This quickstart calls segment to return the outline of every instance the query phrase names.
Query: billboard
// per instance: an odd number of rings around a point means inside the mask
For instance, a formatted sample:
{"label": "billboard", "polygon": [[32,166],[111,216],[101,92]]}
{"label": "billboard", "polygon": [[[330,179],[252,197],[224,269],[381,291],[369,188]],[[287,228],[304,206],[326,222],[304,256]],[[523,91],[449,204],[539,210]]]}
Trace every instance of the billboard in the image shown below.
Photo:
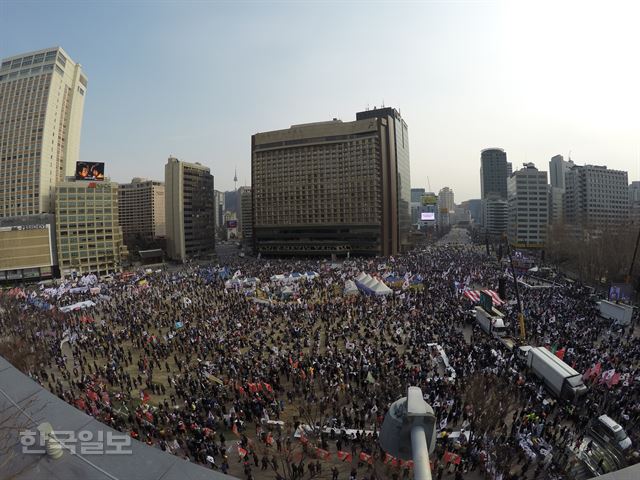
{"label": "billboard", "polygon": [[75,179],[79,180],[104,181],[104,163],[100,162],[76,162]]}
{"label": "billboard", "polygon": [[227,223],[227,228],[231,229],[236,228],[237,228],[237,220],[228,220]]}
{"label": "billboard", "polygon": [[624,301],[629,302],[633,299],[634,289],[632,285],[624,283],[611,283],[609,291],[609,300],[615,302],[620,301]]}
{"label": "billboard", "polygon": [[437,203],[437,198],[436,196],[432,194],[427,194],[429,195],[424,195],[422,198],[422,204],[423,206],[430,205],[436,205]]}
{"label": "billboard", "polygon": [[421,221],[435,221],[435,213],[433,212],[421,212]]}

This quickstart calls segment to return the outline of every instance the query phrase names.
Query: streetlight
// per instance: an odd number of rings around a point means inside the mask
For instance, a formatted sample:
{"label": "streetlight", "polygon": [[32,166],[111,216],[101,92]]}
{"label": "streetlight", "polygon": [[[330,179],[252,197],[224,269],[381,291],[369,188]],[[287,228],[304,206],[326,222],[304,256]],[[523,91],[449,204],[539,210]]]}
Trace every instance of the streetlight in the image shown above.
{"label": "streetlight", "polygon": [[432,407],[424,401],[421,389],[417,387],[409,387],[407,395],[393,403],[386,415],[380,433],[379,443],[384,451],[400,459],[414,461],[414,480],[432,480],[431,471],[429,463],[429,454],[435,449],[436,419]]}

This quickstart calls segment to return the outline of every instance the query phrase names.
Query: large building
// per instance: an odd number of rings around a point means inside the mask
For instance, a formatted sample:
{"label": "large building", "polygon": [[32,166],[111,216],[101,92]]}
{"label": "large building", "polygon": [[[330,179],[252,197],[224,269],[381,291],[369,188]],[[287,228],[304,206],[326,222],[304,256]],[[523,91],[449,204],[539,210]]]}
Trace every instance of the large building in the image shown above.
{"label": "large building", "polygon": [[512,167],[511,163],[507,163],[507,157],[506,153],[503,149],[495,148],[481,150],[481,167],[480,171],[481,181],[482,213],[482,223],[486,232],[492,235],[501,235],[506,232],[507,224],[507,179],[510,174]]}
{"label": "large building", "polygon": [[526,163],[522,169],[515,172],[508,178],[508,210],[509,214],[508,225],[508,238],[511,245],[517,248],[543,248],[546,242],[549,216],[547,173],[539,170],[531,163]]}
{"label": "large building", "polygon": [[491,195],[490,197],[483,200],[482,203],[482,208],[483,226],[487,234],[495,236],[500,236],[506,233],[508,225],[508,205],[507,200],[505,200],[496,195]]}
{"label": "large building", "polygon": [[574,165],[571,160],[565,161],[562,155],[556,155],[551,158],[549,165],[549,169],[550,185],[556,188],[565,189],[565,175],[568,169]]}
{"label": "large building", "polygon": [[395,254],[408,246],[411,193],[410,186],[408,133],[407,126],[395,109],[387,108],[357,113],[356,121],[344,122],[338,120],[293,126],[288,129],[256,134],[252,136],[252,173],[254,236],[257,252],[266,255],[329,255],[333,254],[386,255]]}
{"label": "large building", "polygon": [[74,173],[75,163],[79,159],[80,136],[87,80],[79,64],[74,63],[62,48],[51,48],[14,56],[3,59],[0,69],[0,217],[54,212],[53,196],[56,184]]}
{"label": "large building", "polygon": [[496,196],[503,199],[507,199],[507,180],[509,173],[509,166],[507,162],[507,157],[506,153],[503,149],[495,148],[481,150],[481,167],[480,171],[481,181],[481,192],[482,200],[491,196]]}
{"label": "large building", "polygon": [[165,209],[165,188],[163,182],[144,179],[135,177],[130,184],[119,184],[118,195],[119,221],[122,228],[125,243],[130,244],[152,241],[166,236]]}
{"label": "large building", "polygon": [[609,228],[620,226],[628,221],[629,213],[629,189],[627,172],[609,169],[605,166],[598,166],[588,165],[582,166],[574,165],[567,170],[565,176],[564,217],[566,223],[579,229],[604,231]]}
{"label": "large building", "polygon": [[8,217],[0,218],[0,282],[34,280],[51,278],[57,275],[57,256],[55,236],[55,218],[53,214],[36,214],[38,215]]}
{"label": "large building", "polygon": [[444,187],[439,191],[438,196],[438,207],[442,213],[443,210],[445,210],[448,212],[453,212],[455,208],[454,197],[454,192],[448,187]]}
{"label": "large building", "polygon": [[208,168],[196,163],[183,162],[173,157],[169,157],[165,169],[165,201],[167,252],[170,259],[184,261],[189,258],[205,256],[215,253],[215,222],[216,208],[214,198],[214,179]]}
{"label": "large building", "polygon": [[238,189],[239,209],[239,216],[238,229],[243,240],[252,241],[253,237],[252,200],[252,187],[244,186]]}
{"label": "large building", "polygon": [[70,178],[58,184],[55,193],[56,232],[59,268],[62,276],[91,273],[102,275],[119,271],[128,253],[123,241],[122,230],[119,224],[118,203],[118,184],[107,181],[92,182]]}
{"label": "large building", "polygon": [[225,202],[225,196],[226,198],[225,192],[217,191],[219,190],[214,190],[214,199],[216,210],[216,228],[224,228],[224,216],[226,211]]}

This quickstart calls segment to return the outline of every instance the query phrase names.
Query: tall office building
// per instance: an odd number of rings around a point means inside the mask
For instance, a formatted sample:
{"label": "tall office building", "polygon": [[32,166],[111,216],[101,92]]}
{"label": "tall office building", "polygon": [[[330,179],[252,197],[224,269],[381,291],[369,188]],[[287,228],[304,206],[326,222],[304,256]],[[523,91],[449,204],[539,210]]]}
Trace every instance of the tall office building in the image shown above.
{"label": "tall office building", "polygon": [[622,225],[628,220],[629,212],[629,189],[627,172],[609,169],[605,166],[595,166],[589,165],[581,166],[575,165],[566,170],[565,179],[564,213],[566,223],[585,230],[598,230],[602,231]]}
{"label": "tall office building", "polygon": [[254,236],[258,253],[274,255],[328,255],[333,254],[390,255],[399,252],[405,244],[410,225],[410,190],[408,136],[406,124],[395,109],[380,109],[357,113],[357,121],[345,122],[338,120],[293,126],[288,129],[256,134],[252,136],[252,173]]}
{"label": "tall office building", "polygon": [[496,195],[500,198],[507,199],[507,188],[508,166],[506,153],[503,149],[493,148],[481,150],[481,167],[480,171],[481,179],[481,195],[483,199],[487,198],[492,195]]}
{"label": "tall office building", "polygon": [[141,240],[148,241],[166,237],[165,208],[165,188],[163,182],[155,181],[135,177],[130,184],[119,184],[118,195],[119,221],[123,231],[125,243],[130,244],[135,243]]}
{"label": "tall office building", "polygon": [[14,56],[3,59],[0,69],[0,217],[51,213],[54,209],[53,196],[56,184],[74,173],[75,163],[79,159],[80,136],[87,80],[79,64],[74,63],[62,48],[51,48]]}
{"label": "tall office building", "polygon": [[551,158],[549,164],[549,168],[550,186],[563,189],[565,188],[565,174],[569,166],[569,162],[564,161],[563,155],[556,155]]}
{"label": "tall office building", "polygon": [[495,148],[481,150],[481,167],[480,171],[481,181],[482,213],[482,223],[488,233],[494,235],[501,235],[506,232],[507,224],[507,179],[512,166],[507,161],[507,157],[506,153],[503,149]]}
{"label": "tall office building", "polygon": [[238,189],[238,197],[240,205],[239,207],[238,224],[238,229],[243,240],[250,241],[253,239],[252,210],[252,192],[251,187],[243,186]]}
{"label": "tall office building", "polygon": [[522,169],[515,172],[508,178],[508,239],[510,244],[517,248],[543,248],[546,242],[549,215],[547,173],[536,168],[533,163],[526,163]]}
{"label": "tall office building", "polygon": [[[383,174],[382,181],[387,183],[382,189],[389,192],[389,204],[383,205],[384,215],[391,219],[394,224],[394,231],[390,232],[389,239],[393,249],[396,244],[398,251],[409,249],[409,234],[411,226],[411,211],[410,207],[411,199],[410,160],[408,126],[401,116],[399,110],[389,107],[356,112],[356,120],[379,119],[384,125],[386,121],[386,128],[381,131],[382,140],[387,149],[388,160],[383,163]],[[397,227],[395,227],[396,220],[392,219],[397,215]]]}
{"label": "tall office building", "polygon": [[438,196],[438,207],[441,212],[444,210],[448,212],[453,212],[455,207],[454,200],[454,192],[448,187],[444,187],[439,191]]}
{"label": "tall office building", "polygon": [[633,224],[637,226],[640,222],[640,181],[633,181],[629,186],[629,219]]}
{"label": "tall office building", "polygon": [[165,169],[165,205],[167,248],[167,254],[172,260],[184,261],[188,258],[211,254],[215,252],[215,219],[214,180],[208,168],[196,163],[188,163],[180,161],[175,157],[169,157]]}
{"label": "tall office building", "polygon": [[217,191],[219,190],[214,190],[214,199],[216,211],[216,227],[221,229],[224,225],[224,215],[226,211],[225,206],[225,192]]}
{"label": "tall office building", "polygon": [[71,177],[57,185],[55,194],[56,232],[59,268],[62,276],[70,275],[75,272],[79,275],[90,273],[103,275],[121,270],[121,263],[126,257],[128,252],[123,242],[122,230],[119,225],[118,202],[118,184],[107,181],[101,182],[77,181]]}
{"label": "tall office building", "polygon": [[411,191],[410,214],[411,218],[411,224],[415,225],[419,224],[421,211],[422,203],[422,198],[425,194],[425,188],[412,188]]}

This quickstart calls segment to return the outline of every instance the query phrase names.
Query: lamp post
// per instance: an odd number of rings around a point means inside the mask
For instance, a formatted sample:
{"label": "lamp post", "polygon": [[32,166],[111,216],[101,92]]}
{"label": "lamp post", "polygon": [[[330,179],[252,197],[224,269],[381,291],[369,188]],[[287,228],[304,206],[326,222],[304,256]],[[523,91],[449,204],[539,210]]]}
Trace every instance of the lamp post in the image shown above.
{"label": "lamp post", "polygon": [[436,419],[432,407],[424,401],[421,389],[417,387],[409,387],[407,395],[393,403],[386,415],[380,433],[379,442],[384,451],[403,460],[414,460],[414,480],[432,480],[429,462],[429,454],[435,449]]}

